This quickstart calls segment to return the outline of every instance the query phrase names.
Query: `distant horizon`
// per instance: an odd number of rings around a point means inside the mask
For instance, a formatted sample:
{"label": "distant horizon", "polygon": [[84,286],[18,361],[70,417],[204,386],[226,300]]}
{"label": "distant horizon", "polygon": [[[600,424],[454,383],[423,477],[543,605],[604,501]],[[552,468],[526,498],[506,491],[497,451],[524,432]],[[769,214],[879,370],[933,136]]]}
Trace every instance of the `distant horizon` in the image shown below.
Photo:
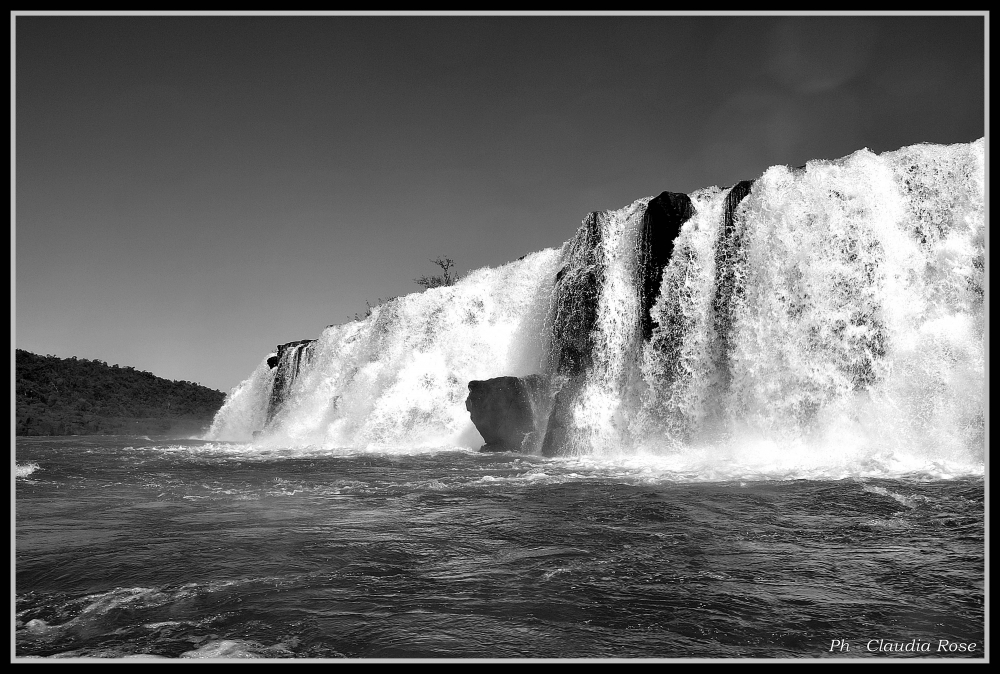
{"label": "distant horizon", "polygon": [[318,337],[328,325],[345,323],[377,298],[421,292],[412,279],[439,271],[430,260],[450,255],[461,274],[564,243],[591,211],[616,209],[665,190],[685,193],[757,177],[771,166],[837,159],[867,147],[876,154],[922,143],[971,143],[985,136],[985,15],[887,16],[245,16],[79,16],[14,14],[14,176],[15,346],[32,353],[100,360],[229,393],[279,344]]}

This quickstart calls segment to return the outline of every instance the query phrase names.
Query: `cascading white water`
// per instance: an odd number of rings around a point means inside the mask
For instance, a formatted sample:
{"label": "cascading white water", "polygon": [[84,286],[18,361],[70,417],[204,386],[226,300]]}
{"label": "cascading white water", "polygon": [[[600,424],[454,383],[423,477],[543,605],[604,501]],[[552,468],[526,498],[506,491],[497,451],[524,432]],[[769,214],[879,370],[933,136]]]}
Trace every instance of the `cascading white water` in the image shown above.
{"label": "cascading white water", "polygon": [[[260,441],[272,444],[378,448],[464,445],[478,447],[482,442],[464,406],[470,380],[505,375],[524,375],[539,371],[545,352],[545,321],[560,251],[548,249],[495,269],[474,270],[457,284],[400,297],[375,308],[369,318],[328,328],[312,346],[312,359],[301,368]],[[250,379],[234,389],[206,437],[212,439],[246,440],[264,427],[272,377],[265,360]]]}
{"label": "cascading white water", "polygon": [[[269,402],[276,371],[269,367],[265,357],[248,379],[242,382],[229,393],[223,406],[216,415],[206,437],[212,439],[241,440],[249,440],[255,431],[263,428],[266,422]],[[268,357],[276,355],[271,353]]]}
{"label": "cascading white water", "polygon": [[599,214],[596,223],[601,233],[598,258],[605,271],[599,290],[593,340],[595,345],[591,369],[571,411],[574,443],[585,452],[598,448],[620,452],[627,449],[630,439],[628,432],[627,386],[634,375],[635,355],[642,341],[639,332],[641,308],[636,290],[639,276],[638,257],[640,225],[649,198],[635,202],[624,209]]}
{"label": "cascading white water", "polygon": [[[652,335],[641,330],[644,308],[636,290],[641,275],[640,230],[649,198],[620,210],[596,214],[561,251],[546,250],[500,268],[476,270],[456,285],[408,295],[378,307],[369,319],[328,328],[313,346],[312,360],[300,368],[260,443],[361,447],[478,446],[481,442],[464,405],[469,380],[540,373],[550,377],[556,392],[568,376],[580,378],[561,408],[572,454],[612,457],[638,453],[694,457],[716,456],[758,466],[831,462],[983,462],[985,368],[984,268],[985,264],[984,143],[951,146],[917,145],[877,156],[865,149],[837,161],[815,161],[798,170],[774,166],[755,181],[728,189],[708,188],[689,195],[693,213],[680,229],[652,311]],[[231,393],[209,432],[209,438],[245,440],[265,425],[274,374],[265,363]],[[591,306],[586,292],[570,299],[559,295],[557,273],[576,289],[596,278]],[[554,360],[561,340],[570,345]],[[572,313],[594,313],[576,322]],[[556,366],[569,357],[570,369]]]}
{"label": "cascading white water", "polygon": [[805,453],[818,463],[831,460],[932,461],[982,462],[984,422],[983,199],[983,143],[948,147],[916,146],[878,156],[864,150],[836,162],[811,162],[802,170],[769,168],[735,210],[734,227],[740,246],[725,261],[735,287],[727,304],[719,302],[719,225],[726,193],[712,190],[692,195],[698,214],[683,227],[653,314],[660,326],[643,356],[648,391],[644,409],[651,434],[646,443],[700,443],[757,452]]}
{"label": "cascading white water", "polygon": [[716,292],[716,246],[726,198],[730,191],[713,187],[690,194],[696,214],[685,223],[675,245],[671,262],[664,271],[660,295],[651,312],[657,326],[649,343],[644,346],[641,357],[644,382],[641,408],[632,424],[637,428],[634,435],[655,438],[655,442],[674,447],[687,439],[689,427],[701,428],[717,405],[714,398],[722,394],[717,371],[720,355],[714,327],[715,313],[713,305]]}

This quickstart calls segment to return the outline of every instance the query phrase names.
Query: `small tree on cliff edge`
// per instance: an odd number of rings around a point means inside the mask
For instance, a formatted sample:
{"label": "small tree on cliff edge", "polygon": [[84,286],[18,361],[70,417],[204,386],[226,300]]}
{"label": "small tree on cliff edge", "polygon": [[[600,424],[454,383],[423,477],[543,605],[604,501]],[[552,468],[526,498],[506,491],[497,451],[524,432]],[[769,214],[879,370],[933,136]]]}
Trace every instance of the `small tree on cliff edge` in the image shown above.
{"label": "small tree on cliff edge", "polygon": [[[414,282],[422,286],[426,289],[445,286],[452,286],[461,278],[456,274],[451,273],[455,263],[448,257],[440,257],[430,261],[442,268],[443,275],[425,276],[415,279]],[[359,321],[370,317],[376,307],[397,299],[394,295],[386,300],[379,298],[376,305],[371,305],[366,299],[367,310],[363,316],[355,312],[353,319],[349,318],[349,320]],[[326,327],[333,327],[333,324]]]}
{"label": "small tree on cliff edge", "polygon": [[450,257],[440,257],[430,261],[443,269],[443,275],[425,276],[414,279],[415,283],[422,286],[427,289],[444,286],[450,286],[455,284],[460,278],[456,275],[452,274],[451,270],[455,264]]}

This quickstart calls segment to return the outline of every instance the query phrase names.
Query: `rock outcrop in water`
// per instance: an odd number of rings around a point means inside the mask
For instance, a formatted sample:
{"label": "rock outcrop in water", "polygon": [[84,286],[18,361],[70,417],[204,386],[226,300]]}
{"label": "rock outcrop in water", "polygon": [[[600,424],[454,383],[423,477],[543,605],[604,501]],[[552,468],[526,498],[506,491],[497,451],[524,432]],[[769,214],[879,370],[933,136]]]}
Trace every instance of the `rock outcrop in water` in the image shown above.
{"label": "rock outcrop in water", "polygon": [[548,391],[545,379],[539,375],[531,375],[524,377],[501,377],[484,380],[475,380],[468,383],[469,393],[465,403],[472,421],[486,442],[481,451],[520,451],[532,452],[537,444],[537,430],[539,423],[544,422],[545,400]]}
{"label": "rock outcrop in water", "polygon": [[876,462],[983,457],[985,368],[985,157],[983,141],[950,146],[919,145],[877,155],[863,149],[843,159],[771,168],[754,180],[682,194],[666,192],[612,211],[591,213],[568,243],[498,267],[475,270],[454,285],[405,296],[375,308],[367,319],[327,328],[316,343],[284,345],[229,395],[208,437],[219,439],[250,439],[252,431],[265,428],[260,442],[369,448],[468,446],[475,438],[469,383],[541,373],[544,391],[530,418],[518,395],[499,406],[511,415],[510,432],[495,418],[486,444],[515,445],[528,433],[530,449],[548,455],[584,454],[611,455],[718,447],[760,461],[814,451],[819,464],[833,453],[855,452]]}

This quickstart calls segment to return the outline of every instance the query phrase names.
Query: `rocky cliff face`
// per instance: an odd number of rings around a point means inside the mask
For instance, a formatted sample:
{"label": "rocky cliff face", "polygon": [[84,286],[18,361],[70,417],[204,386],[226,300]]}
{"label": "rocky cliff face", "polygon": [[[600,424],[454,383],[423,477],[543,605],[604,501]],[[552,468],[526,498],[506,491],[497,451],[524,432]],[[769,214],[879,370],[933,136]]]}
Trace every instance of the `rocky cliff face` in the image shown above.
{"label": "rocky cliff face", "polygon": [[[550,354],[546,376],[550,383],[551,407],[542,432],[541,453],[547,456],[563,454],[573,442],[570,426],[571,413],[595,375],[612,389],[620,388],[627,373],[618,371],[606,352],[595,352],[595,345],[604,342],[611,332],[620,338],[619,348],[632,350],[650,339],[654,326],[649,312],[658,296],[662,274],[672,255],[674,242],[684,223],[695,213],[688,195],[666,191],[646,202],[637,202],[631,210],[591,213],[567,248],[566,263],[556,277],[555,304],[551,323]],[[610,325],[606,319],[612,304],[619,308]]]}
{"label": "rocky cliff face", "polygon": [[[552,312],[549,356],[544,374],[524,378],[504,377],[469,383],[470,393],[466,403],[476,427],[487,441],[484,450],[510,449],[521,444],[521,437],[529,434],[544,456],[563,454],[571,443],[570,422],[571,411],[596,367],[601,367],[601,356],[594,353],[604,327],[598,324],[602,298],[606,304],[605,290],[609,283],[618,283],[616,290],[627,295],[622,305],[633,307],[635,316],[622,316],[623,322],[633,322],[631,342],[649,342],[654,326],[650,311],[659,294],[661,278],[673,251],[673,244],[683,225],[695,212],[688,195],[666,191],[637,207],[623,222],[618,211],[591,213],[565,249],[565,263],[555,277],[555,300]],[[538,391],[542,387],[547,404],[528,405],[529,391]],[[609,279],[609,267],[613,266],[618,278]]]}
{"label": "rocky cliff face", "polygon": [[300,340],[276,346],[276,355],[267,358],[267,365],[275,370],[273,383],[269,399],[266,418],[266,423],[270,423],[281,406],[304,365],[308,363],[312,356],[312,346],[316,340]]}

